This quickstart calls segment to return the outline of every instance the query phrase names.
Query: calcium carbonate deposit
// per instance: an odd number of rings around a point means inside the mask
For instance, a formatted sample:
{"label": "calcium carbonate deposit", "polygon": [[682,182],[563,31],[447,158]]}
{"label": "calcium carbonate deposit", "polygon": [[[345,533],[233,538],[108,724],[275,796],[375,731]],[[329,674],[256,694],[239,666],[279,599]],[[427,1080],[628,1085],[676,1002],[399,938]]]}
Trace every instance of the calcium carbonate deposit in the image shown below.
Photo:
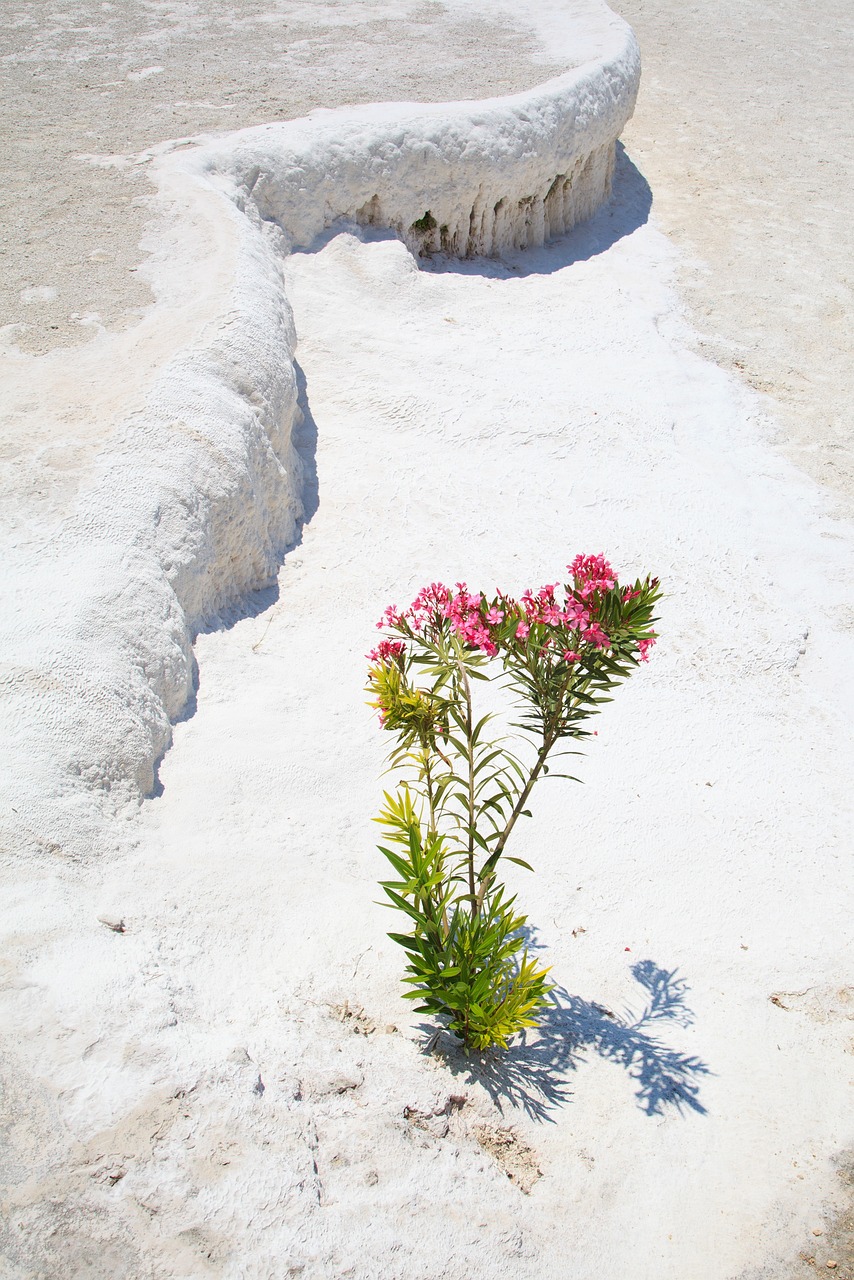
{"label": "calcium carbonate deposit", "polygon": [[[13,473],[4,530],[2,826],[4,941],[0,991],[4,1035],[0,1237],[5,1277],[327,1277],[593,1279],[606,1271],[635,1280],[778,1280],[812,1266],[854,1276],[846,1219],[854,994],[844,959],[850,940],[851,530],[771,443],[774,405],[699,356],[672,285],[681,261],[649,216],[654,193],[618,138],[634,108],[641,68],[634,34],[598,0],[521,11],[545,61],[570,68],[535,88],[482,101],[348,107],[206,137],[165,141],[132,158],[157,180],[144,271],[157,300],[128,331],[102,333],[77,351],[27,355],[10,342],[3,356],[12,422],[27,421],[29,388],[42,377],[46,404],[91,404],[87,427],[36,445]],[[494,587],[556,580],[577,551],[604,552],[624,576],[654,571],[667,589],[655,658],[604,713],[575,783],[550,781],[523,836],[536,874],[511,874],[556,984],[555,1006],[540,1029],[501,1059],[469,1059],[400,1001],[399,961],[378,896],[373,832],[385,744],[363,700],[364,662],[382,609],[436,578]],[[330,5],[323,22],[351,21],[359,6]]]}
{"label": "calcium carbonate deposit", "polygon": [[[13,666],[8,707],[14,766],[4,781],[8,803],[17,798],[15,826],[33,846],[86,855],[103,838],[93,824],[102,797],[120,801],[152,791],[154,766],[171,739],[169,726],[191,696],[193,632],[227,603],[269,581],[298,527],[302,476],[290,441],[297,417],[290,310],[281,282],[280,260],[292,247],[307,247],[328,225],[345,220],[391,228],[419,255],[440,249],[465,257],[542,244],[591,214],[610,191],[615,140],[634,105],[639,71],[637,48],[626,25],[601,10],[598,56],[535,91],[471,107],[371,107],[251,130],[184,156],[168,147],[159,167],[161,197],[184,205],[156,258],[155,283],[163,311],[191,311],[195,339],[164,366],[115,441],[99,458],[97,479],[36,570],[64,583],[72,597],[63,603],[45,582],[35,593],[50,600],[56,622],[47,636],[42,619],[25,608],[15,615],[6,646]],[[24,597],[32,591],[30,557],[18,576]]]}

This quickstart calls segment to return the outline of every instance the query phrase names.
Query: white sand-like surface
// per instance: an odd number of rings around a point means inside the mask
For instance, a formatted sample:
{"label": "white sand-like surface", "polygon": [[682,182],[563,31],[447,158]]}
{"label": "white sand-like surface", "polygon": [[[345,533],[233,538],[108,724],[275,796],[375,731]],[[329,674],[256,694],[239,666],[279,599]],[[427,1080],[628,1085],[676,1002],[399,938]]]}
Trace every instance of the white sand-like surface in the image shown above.
{"label": "white sand-like surface", "polygon": [[[8,1277],[474,1277],[777,1280],[826,1266],[850,1280],[851,1018],[851,529],[834,514],[835,501],[777,448],[775,405],[702,356],[675,287],[686,261],[650,217],[649,177],[632,151],[619,155],[612,202],[564,238],[493,261],[422,260],[382,229],[339,225],[285,259],[284,289],[294,313],[303,525],[271,585],[220,608],[194,643],[195,689],[156,772],[155,795],[139,804],[116,773],[114,810],[70,792],[67,812],[20,790],[39,832],[81,812],[88,836],[65,848],[11,835],[4,863],[2,1255]],[[372,829],[386,742],[363,703],[364,656],[381,610],[436,577],[513,590],[554,580],[577,550],[603,550],[623,573],[658,573],[667,590],[656,654],[601,716],[598,739],[578,766],[586,785],[555,781],[541,790],[518,850],[537,870],[511,876],[558,986],[558,1002],[538,1033],[497,1061],[468,1060],[445,1039],[428,1052],[429,1032],[400,999],[400,959],[375,887],[381,870]],[[62,642],[110,646],[136,604],[123,598],[107,553],[89,565],[114,613],[91,637],[98,611],[73,612],[91,583],[52,579],[50,555],[82,567],[98,492],[120,495],[122,449],[137,450],[131,429],[106,445],[116,424],[181,353],[205,351],[238,243],[202,197],[159,231],[150,276],[162,299],[137,326],[66,354],[8,356],[14,395],[42,368],[56,406],[92,378],[90,434],[73,434],[68,484],[37,485],[36,425],[10,490],[18,505],[9,543],[10,580],[20,589],[12,638],[59,617]],[[548,73],[570,61],[557,5],[516,12]],[[402,10],[386,13],[390,66],[420,68]],[[144,672],[152,687],[180,688],[187,670]],[[128,512],[106,527],[129,531],[141,498],[128,480]],[[225,587],[249,572],[210,552]],[[267,507],[233,515],[246,543]],[[270,485],[262,491],[273,521],[292,521]],[[196,262],[179,228],[206,232]],[[119,741],[123,723],[103,725],[104,741]],[[345,29],[361,6],[338,6]]]}
{"label": "white sand-like surface", "polygon": [[688,252],[680,267],[680,282],[689,301],[700,350],[776,400],[780,443],[799,466],[834,493],[840,512],[854,514],[854,425],[850,392],[854,347],[849,319],[854,301],[854,237],[851,233],[851,191],[854,184],[854,137],[846,104],[854,77],[854,10],[847,0],[823,0],[807,7],[798,0],[712,5],[704,3],[673,4],[670,0],[622,0],[614,6],[637,31],[644,62],[644,91],[624,141],[655,192],[655,217],[670,239]]}

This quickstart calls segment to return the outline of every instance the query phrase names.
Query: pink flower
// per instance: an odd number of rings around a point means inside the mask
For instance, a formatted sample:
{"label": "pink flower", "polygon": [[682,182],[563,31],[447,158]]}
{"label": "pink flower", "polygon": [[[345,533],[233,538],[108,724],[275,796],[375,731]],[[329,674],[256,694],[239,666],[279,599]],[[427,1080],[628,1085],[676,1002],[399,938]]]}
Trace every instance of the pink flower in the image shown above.
{"label": "pink flower", "polygon": [[610,644],[610,640],[598,624],[594,622],[584,630],[583,635],[584,640],[601,649],[607,649]]}
{"label": "pink flower", "polygon": [[523,607],[529,619],[534,619],[538,613],[538,602],[534,599],[533,594],[529,588],[522,594],[521,601]]}
{"label": "pink flower", "polygon": [[488,623],[492,625],[498,625],[504,620],[504,614],[495,607],[493,607],[487,612],[485,620]]}
{"label": "pink flower", "polygon": [[572,596],[568,596],[561,619],[567,627],[583,629],[590,625],[590,616],[588,610],[577,600]]}
{"label": "pink flower", "polygon": [[656,642],[656,638],[651,638],[647,639],[641,640],[638,643],[638,652],[640,661],[647,662],[649,649],[654,646]]}
{"label": "pink flower", "polygon": [[377,629],[393,628],[399,625],[403,620],[403,616],[395,606],[391,605],[386,608],[381,620],[376,625]]}
{"label": "pink flower", "polygon": [[568,663],[574,663],[580,660],[581,654],[573,650],[568,650],[563,653],[563,660]]}
{"label": "pink flower", "polygon": [[530,629],[529,625],[526,622],[522,621],[518,624],[516,631],[516,639],[523,640],[529,635]]}

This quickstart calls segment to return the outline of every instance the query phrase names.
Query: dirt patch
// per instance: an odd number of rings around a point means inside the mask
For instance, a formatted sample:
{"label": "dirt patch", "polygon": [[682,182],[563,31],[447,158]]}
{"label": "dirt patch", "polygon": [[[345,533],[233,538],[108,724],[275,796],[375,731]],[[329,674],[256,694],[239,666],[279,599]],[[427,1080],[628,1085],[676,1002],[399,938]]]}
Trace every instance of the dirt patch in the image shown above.
{"label": "dirt patch", "polygon": [[479,1144],[496,1162],[510,1180],[525,1194],[529,1194],[532,1188],[542,1175],[537,1154],[512,1128],[485,1124],[476,1127],[475,1135]]}
{"label": "dirt patch", "polygon": [[854,986],[840,987],[812,987],[799,991],[789,992],[781,991],[772,993],[769,998],[773,1004],[782,1009],[805,1014],[817,1023],[823,1023],[845,1020],[854,1020]]}

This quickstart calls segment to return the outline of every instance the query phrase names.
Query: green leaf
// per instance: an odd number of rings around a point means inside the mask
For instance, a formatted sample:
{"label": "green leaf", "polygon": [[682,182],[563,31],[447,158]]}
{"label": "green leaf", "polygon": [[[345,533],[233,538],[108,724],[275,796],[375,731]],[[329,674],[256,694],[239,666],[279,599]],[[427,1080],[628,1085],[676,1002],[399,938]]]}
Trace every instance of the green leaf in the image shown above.
{"label": "green leaf", "polygon": [[400,895],[396,893],[390,888],[384,887],[384,891],[395,905],[419,924],[424,920],[424,916],[415,908],[410,906]]}
{"label": "green leaf", "polygon": [[421,951],[421,941],[412,935],[404,935],[390,931],[387,935],[390,939],[408,951],[418,953]]}

